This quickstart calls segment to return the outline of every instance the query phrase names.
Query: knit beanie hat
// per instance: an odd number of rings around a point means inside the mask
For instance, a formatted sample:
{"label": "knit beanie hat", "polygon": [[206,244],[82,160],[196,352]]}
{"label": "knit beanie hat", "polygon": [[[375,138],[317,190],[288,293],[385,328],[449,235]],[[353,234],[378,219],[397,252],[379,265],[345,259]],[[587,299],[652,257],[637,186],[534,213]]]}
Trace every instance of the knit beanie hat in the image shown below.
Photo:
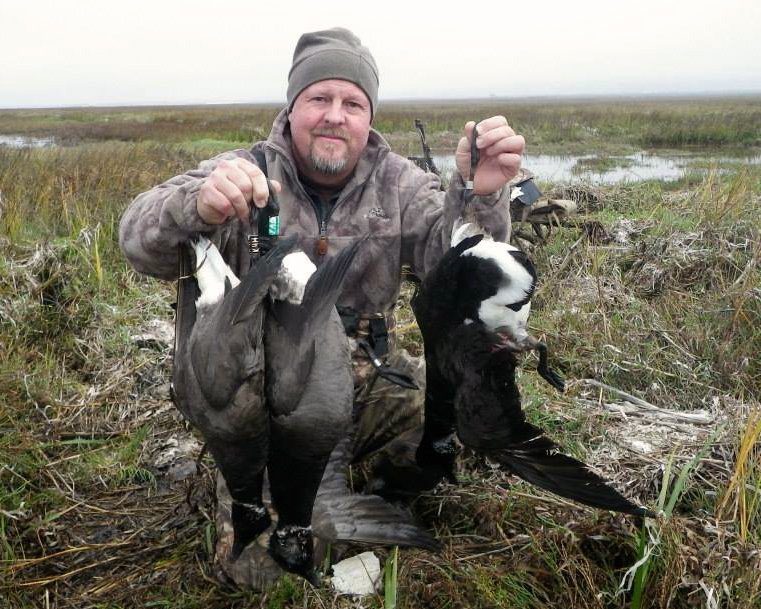
{"label": "knit beanie hat", "polygon": [[362,89],[370,101],[372,115],[377,107],[379,78],[375,61],[367,48],[362,45],[360,39],[347,29],[338,27],[332,29],[302,34],[294,51],[292,66],[288,76],[287,100],[289,111],[298,95],[306,88],[318,81],[330,79],[339,79],[352,82]]}

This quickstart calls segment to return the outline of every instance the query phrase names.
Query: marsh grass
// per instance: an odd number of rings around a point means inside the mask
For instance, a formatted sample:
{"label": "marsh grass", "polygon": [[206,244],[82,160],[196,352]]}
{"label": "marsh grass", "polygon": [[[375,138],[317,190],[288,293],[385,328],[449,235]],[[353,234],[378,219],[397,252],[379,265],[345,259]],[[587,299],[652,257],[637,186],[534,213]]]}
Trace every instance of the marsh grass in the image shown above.
{"label": "marsh grass", "polygon": [[[431,137],[429,142],[434,150],[451,150],[459,138],[465,121],[501,114],[510,117],[510,123],[530,141],[531,152],[557,150],[566,152],[640,148],[728,147],[743,148],[761,145],[758,126],[761,122],[761,98],[749,96],[723,99],[701,98],[550,100],[471,100],[416,103],[387,101],[381,104],[374,121],[375,128],[388,137],[396,151],[406,155],[419,154],[420,146],[413,125],[414,118],[422,118]],[[79,109],[0,110],[0,134],[51,136],[64,145],[104,141],[141,142],[225,142],[229,144],[254,141],[267,137],[273,119],[282,105],[249,105]]]}
{"label": "marsh grass", "polygon": [[[754,411],[749,413],[744,427],[740,428],[736,459],[731,479],[717,508],[717,518],[728,519],[737,522],[740,538],[745,544],[751,535],[759,535],[761,528],[758,524],[761,500],[761,413]],[[756,537],[755,542],[761,541]]]}
{"label": "marsh grass", "polygon": [[[627,574],[632,574],[631,587],[632,594],[631,601],[631,609],[640,609],[643,605],[647,588],[648,575],[653,564],[657,557],[656,553],[662,537],[662,532],[658,524],[645,519],[640,530],[637,551],[637,561]],[[691,474],[708,452],[712,443],[721,435],[722,430],[718,430],[711,435],[704,445],[687,464],[682,467],[672,484],[672,470],[674,466],[675,453],[671,454],[665,466],[661,483],[661,488],[656,505],[657,512],[667,522],[672,516],[676,505],[684,492]],[[622,590],[626,580],[626,575],[622,584]]]}
{"label": "marsh grass", "polygon": [[[160,460],[193,435],[169,402],[170,345],[133,340],[152,318],[170,322],[173,287],[129,271],[117,246],[118,218],[134,195],[187,168],[262,128],[247,108],[230,111],[170,109],[1,113],[2,131],[58,136],[88,143],[53,149],[0,151],[0,596],[9,608],[198,607],[351,607],[353,602],[287,577],[265,595],[235,590],[217,581],[213,559],[213,465],[207,456],[199,461],[197,475],[174,480]],[[529,420],[541,426],[572,455],[584,459],[630,497],[649,506],[672,504],[671,518],[656,522],[660,544],[640,577],[639,607],[691,607],[716,601],[720,607],[756,608],[761,601],[761,541],[758,397],[761,393],[761,270],[761,169],[738,167],[728,173],[718,170],[669,185],[651,182],[621,186],[565,188],[561,193],[579,201],[579,215],[530,251],[540,273],[540,288],[533,302],[532,330],[549,343],[552,361],[570,381],[567,394],[557,395],[535,374],[535,359],[525,358],[518,379]],[[623,575],[643,556],[645,539],[632,519],[580,507],[519,482],[474,455],[466,453],[459,467],[460,485],[443,485],[414,502],[414,512],[445,543],[442,554],[375,549],[395,570],[397,607],[547,607],[602,608],[635,605],[633,593],[618,593]],[[636,141],[644,120],[673,120],[675,107],[651,109],[642,104],[534,106],[518,116],[542,142]],[[379,119],[393,131],[415,116],[435,116],[428,126],[440,143],[455,137],[467,109],[447,106],[389,108]],[[707,412],[715,424],[693,425],[645,413],[620,415],[625,404],[615,393],[588,385],[582,379],[595,379],[670,412]],[[421,346],[404,291],[400,306],[400,343],[418,354]],[[709,102],[738,124],[758,115],[757,102]],[[584,222],[599,221],[611,239],[599,241],[584,236]],[[702,117],[708,106],[685,104],[678,113]],[[274,115],[274,110],[256,109],[262,125]],[[675,493],[675,471],[690,473]],[[366,599],[364,606],[381,607],[383,596]],[[129,142],[97,141],[118,134]],[[619,121],[618,136],[603,125]],[[197,448],[184,458],[195,464]]]}
{"label": "marsh grass", "polygon": [[604,173],[619,168],[624,168],[632,166],[635,162],[634,160],[624,157],[596,156],[579,159],[572,169],[572,173],[579,174],[590,172],[597,173]]}

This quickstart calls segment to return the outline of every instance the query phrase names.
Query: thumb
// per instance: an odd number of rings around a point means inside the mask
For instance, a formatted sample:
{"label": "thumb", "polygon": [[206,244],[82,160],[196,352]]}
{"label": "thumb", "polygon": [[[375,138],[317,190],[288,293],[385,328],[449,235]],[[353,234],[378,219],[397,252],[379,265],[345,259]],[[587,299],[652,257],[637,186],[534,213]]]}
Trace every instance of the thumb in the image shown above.
{"label": "thumb", "polygon": [[470,172],[470,143],[467,137],[463,136],[458,143],[455,154],[455,162],[457,170],[463,180],[467,180]]}
{"label": "thumb", "polygon": [[468,138],[469,142],[472,137],[474,129],[475,129],[476,123],[475,121],[467,121],[464,127],[464,135]]}
{"label": "thumb", "polygon": [[457,170],[463,180],[467,180],[470,176],[470,153],[471,145],[470,141],[473,136],[473,132],[476,124],[475,121],[468,121],[463,128],[464,136],[459,140],[455,154],[455,161]]}

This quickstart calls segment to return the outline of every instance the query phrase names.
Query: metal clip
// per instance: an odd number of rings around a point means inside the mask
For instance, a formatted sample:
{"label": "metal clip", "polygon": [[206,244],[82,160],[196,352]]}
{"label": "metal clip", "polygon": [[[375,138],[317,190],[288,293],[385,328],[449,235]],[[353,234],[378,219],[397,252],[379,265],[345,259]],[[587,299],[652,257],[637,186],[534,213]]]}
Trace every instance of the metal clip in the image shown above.
{"label": "metal clip", "polygon": [[253,257],[257,257],[260,253],[259,240],[259,236],[256,234],[250,234],[247,239],[248,241],[248,247],[249,255]]}
{"label": "metal clip", "polygon": [[252,258],[256,258],[268,251],[280,235],[280,224],[279,217],[280,207],[277,195],[271,181],[267,179],[269,194],[267,204],[264,208],[258,208],[252,203],[249,219],[251,231],[247,238],[249,254]]}

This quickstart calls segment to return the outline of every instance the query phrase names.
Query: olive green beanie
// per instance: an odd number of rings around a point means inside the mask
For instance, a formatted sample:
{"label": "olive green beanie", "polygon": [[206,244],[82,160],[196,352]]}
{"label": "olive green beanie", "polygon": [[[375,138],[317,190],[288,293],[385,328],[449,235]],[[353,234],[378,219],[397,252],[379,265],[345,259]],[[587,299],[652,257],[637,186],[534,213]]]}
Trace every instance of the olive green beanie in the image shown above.
{"label": "olive green beanie", "polygon": [[354,83],[364,91],[370,102],[373,115],[377,105],[379,80],[377,67],[375,61],[367,48],[362,45],[360,39],[347,29],[338,28],[302,34],[294,51],[292,66],[288,76],[287,100],[289,111],[297,97],[305,88],[318,81],[330,79],[340,79]]}

